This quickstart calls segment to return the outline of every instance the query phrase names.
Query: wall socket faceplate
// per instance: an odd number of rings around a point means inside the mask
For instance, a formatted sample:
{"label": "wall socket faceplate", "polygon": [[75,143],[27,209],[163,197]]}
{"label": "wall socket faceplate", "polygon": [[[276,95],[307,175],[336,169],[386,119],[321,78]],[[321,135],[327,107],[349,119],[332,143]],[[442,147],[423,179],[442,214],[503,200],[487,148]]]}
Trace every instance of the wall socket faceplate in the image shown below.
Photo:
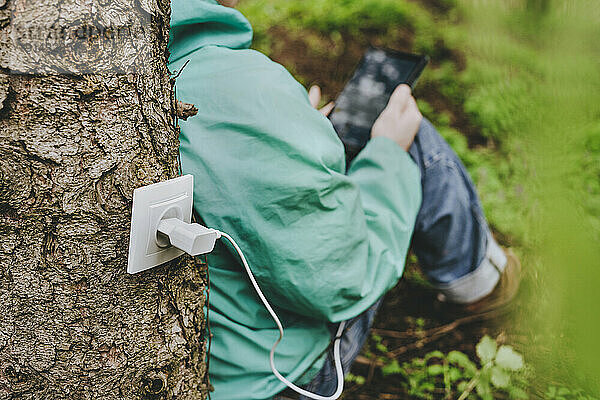
{"label": "wall socket faceplate", "polygon": [[165,218],[177,218],[187,223],[191,222],[193,195],[193,175],[185,175],[177,178],[134,189],[129,249],[128,265],[127,272],[132,274],[146,270],[164,263],[178,257],[185,253],[176,247],[170,246],[168,239],[161,235],[157,236],[157,231],[160,221]]}

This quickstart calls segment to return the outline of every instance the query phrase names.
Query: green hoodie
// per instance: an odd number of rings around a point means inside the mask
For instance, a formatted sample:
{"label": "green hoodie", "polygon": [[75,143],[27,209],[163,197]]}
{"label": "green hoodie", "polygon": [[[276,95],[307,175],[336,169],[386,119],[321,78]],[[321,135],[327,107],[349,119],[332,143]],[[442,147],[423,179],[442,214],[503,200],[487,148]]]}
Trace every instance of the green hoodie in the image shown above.
{"label": "green hoodie", "polygon": [[[397,283],[402,274],[406,255],[421,200],[419,169],[403,149],[389,139],[377,138],[370,141],[345,173],[344,149],[329,121],[310,105],[306,91],[284,68],[260,53],[248,49],[253,34],[249,23],[238,11],[221,6],[211,0],[173,0],[171,24],[171,71],[179,70],[186,61],[191,60],[177,80],[177,96],[182,101],[195,104],[200,113],[181,124],[180,149],[183,172],[193,174],[195,179],[194,205],[207,226],[229,233],[242,248],[262,289],[282,320],[286,335],[276,351],[275,365],[289,379],[300,384],[308,382],[323,365],[323,353],[330,341],[329,323],[342,321],[360,314]],[[286,387],[270,372],[269,352],[278,335],[277,328],[255,293],[233,249],[221,241],[207,258],[211,284],[209,314],[213,338],[210,356],[210,377],[215,389],[212,399],[269,399]]]}

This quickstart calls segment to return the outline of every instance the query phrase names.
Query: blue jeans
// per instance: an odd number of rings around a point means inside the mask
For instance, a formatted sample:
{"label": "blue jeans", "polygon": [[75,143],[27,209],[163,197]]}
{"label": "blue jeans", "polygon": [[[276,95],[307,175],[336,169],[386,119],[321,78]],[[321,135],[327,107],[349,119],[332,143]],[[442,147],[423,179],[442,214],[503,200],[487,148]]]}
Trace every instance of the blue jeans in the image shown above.
{"label": "blue jeans", "polygon": [[[413,237],[412,248],[425,275],[447,300],[456,303],[470,303],[483,297],[493,290],[506,264],[506,257],[491,235],[474,186],[464,166],[455,153],[428,120],[424,119],[409,152],[415,162],[420,167],[422,188],[422,205],[417,217]],[[347,373],[366,340],[378,308],[381,303],[381,299],[362,314],[350,320],[341,342],[341,353],[344,372]],[[332,354],[329,354],[322,369],[305,389],[326,396],[335,392],[337,384]]]}

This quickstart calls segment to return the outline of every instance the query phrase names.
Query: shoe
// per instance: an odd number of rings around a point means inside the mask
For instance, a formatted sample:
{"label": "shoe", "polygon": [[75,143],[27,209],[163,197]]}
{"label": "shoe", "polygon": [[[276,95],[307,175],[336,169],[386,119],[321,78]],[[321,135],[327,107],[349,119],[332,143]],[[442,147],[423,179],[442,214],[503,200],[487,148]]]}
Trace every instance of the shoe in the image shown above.
{"label": "shoe", "polygon": [[443,301],[443,295],[437,297],[440,304],[442,312],[458,317],[492,317],[509,312],[516,296],[520,285],[522,271],[520,261],[516,255],[509,249],[504,249],[507,261],[506,265],[497,284],[490,294],[472,303],[464,304],[449,303]]}

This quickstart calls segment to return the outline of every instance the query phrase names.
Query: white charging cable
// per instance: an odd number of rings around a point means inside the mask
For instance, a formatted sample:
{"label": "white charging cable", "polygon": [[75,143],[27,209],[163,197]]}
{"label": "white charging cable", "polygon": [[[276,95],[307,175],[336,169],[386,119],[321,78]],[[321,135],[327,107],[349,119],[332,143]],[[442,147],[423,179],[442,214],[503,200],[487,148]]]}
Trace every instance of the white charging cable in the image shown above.
{"label": "white charging cable", "polygon": [[237,252],[243,264],[249,278],[256,292],[277,326],[279,331],[279,337],[273,346],[270,352],[270,366],[274,375],[289,388],[302,395],[317,400],[336,400],[342,394],[344,382],[344,377],[341,360],[340,349],[341,336],[345,327],[346,321],[340,322],[336,335],[333,348],[334,352],[334,361],[337,379],[337,390],[330,396],[322,396],[303,389],[297,386],[288,380],[276,369],[274,361],[275,350],[277,346],[283,338],[284,331],[281,322],[262,292],[255,278],[250,269],[247,261],[242,251],[233,238],[226,233],[218,231],[218,235],[226,238],[233,246]]}
{"label": "white charging cable", "polygon": [[231,243],[237,252],[243,264],[249,278],[256,292],[267,310],[277,325],[279,332],[279,337],[270,351],[270,366],[274,375],[289,388],[300,394],[315,400],[335,400],[340,396],[343,390],[344,378],[341,360],[340,349],[341,336],[345,327],[345,322],[340,322],[334,341],[333,351],[337,380],[337,389],[332,396],[322,396],[300,388],[288,380],[276,369],[274,361],[275,349],[282,339],[284,334],[282,324],[261,290],[254,276],[242,251],[233,238],[226,233],[205,227],[196,223],[187,223],[177,218],[166,218],[161,220],[157,228],[157,240],[161,238],[159,234],[166,235],[169,239],[164,243],[172,245],[194,256],[211,252],[217,239],[224,237]]}

